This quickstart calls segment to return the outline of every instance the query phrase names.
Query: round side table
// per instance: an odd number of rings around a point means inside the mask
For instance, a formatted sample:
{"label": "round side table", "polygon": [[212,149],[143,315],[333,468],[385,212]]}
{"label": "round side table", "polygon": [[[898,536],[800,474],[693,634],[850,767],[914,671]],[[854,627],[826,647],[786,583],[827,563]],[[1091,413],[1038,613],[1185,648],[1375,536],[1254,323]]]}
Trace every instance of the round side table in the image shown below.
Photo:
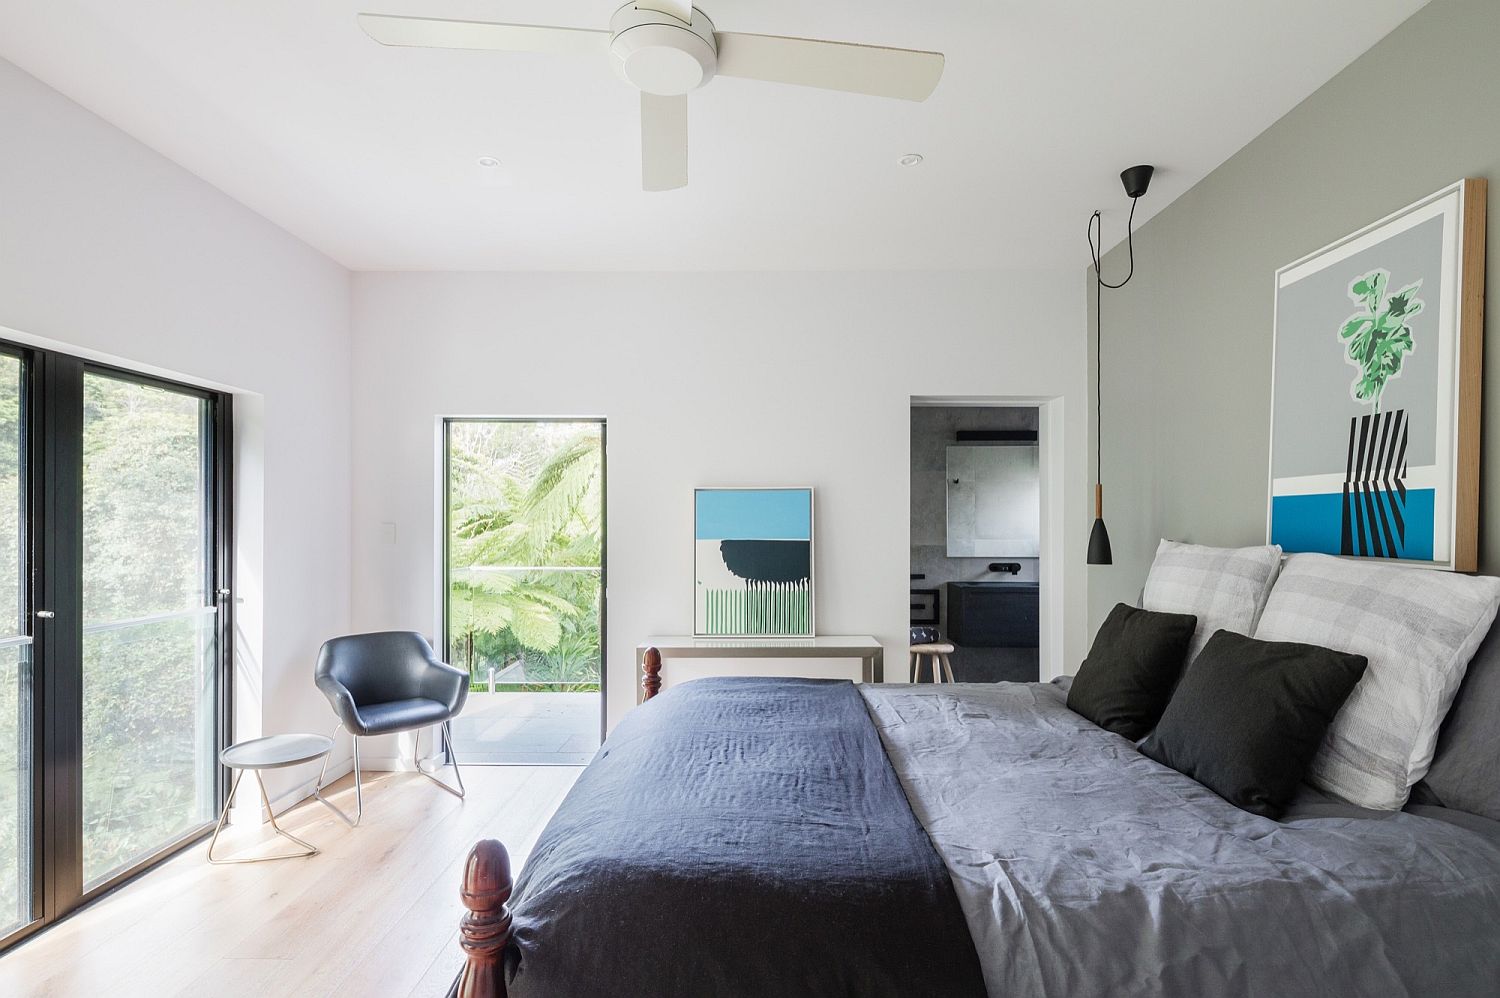
{"label": "round side table", "polygon": [[[219,759],[224,766],[236,771],[231,789],[209,844],[208,859],[211,864],[222,865],[260,862],[310,856],[320,853],[318,848],[284,830],[277,824],[261,774],[263,770],[284,768],[317,761],[325,757],[332,747],[332,738],[316,734],[282,734],[258,738],[229,746],[220,752]],[[213,851],[243,776],[248,771],[255,771],[261,797],[270,819],[270,825],[275,833],[302,847],[304,851],[273,856],[238,859],[214,859]]]}

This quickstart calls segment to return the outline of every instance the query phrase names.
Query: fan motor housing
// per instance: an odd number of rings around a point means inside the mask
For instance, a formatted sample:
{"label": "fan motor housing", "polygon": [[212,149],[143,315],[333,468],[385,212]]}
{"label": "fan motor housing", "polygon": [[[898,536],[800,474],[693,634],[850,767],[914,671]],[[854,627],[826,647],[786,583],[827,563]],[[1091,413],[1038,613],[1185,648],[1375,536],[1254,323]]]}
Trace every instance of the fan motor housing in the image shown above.
{"label": "fan motor housing", "polygon": [[661,96],[684,95],[708,82],[714,75],[717,65],[717,48],[712,21],[694,7],[692,24],[688,24],[670,15],[628,4],[616,11],[611,20],[611,60],[618,75],[640,91]]}

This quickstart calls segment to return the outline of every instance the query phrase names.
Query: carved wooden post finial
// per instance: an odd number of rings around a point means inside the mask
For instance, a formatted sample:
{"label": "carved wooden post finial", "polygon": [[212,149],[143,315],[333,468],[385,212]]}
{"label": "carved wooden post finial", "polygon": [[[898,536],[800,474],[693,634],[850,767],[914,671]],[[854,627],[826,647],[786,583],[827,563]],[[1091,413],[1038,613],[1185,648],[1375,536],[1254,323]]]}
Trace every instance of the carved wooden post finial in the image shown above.
{"label": "carved wooden post finial", "polygon": [[512,934],[512,915],[507,905],[513,888],[510,860],[505,847],[498,840],[486,839],[478,842],[471,850],[466,860],[460,893],[461,900],[468,913],[463,917],[460,928],[460,944],[466,955],[466,963],[456,990],[457,998],[505,998],[507,991],[504,974],[503,956]]}
{"label": "carved wooden post finial", "polygon": [[643,702],[651,699],[660,691],[661,685],[660,673],[662,666],[662,660],[659,650],[654,647],[648,647],[644,653],[642,666],[643,672],[641,683],[643,691]]}

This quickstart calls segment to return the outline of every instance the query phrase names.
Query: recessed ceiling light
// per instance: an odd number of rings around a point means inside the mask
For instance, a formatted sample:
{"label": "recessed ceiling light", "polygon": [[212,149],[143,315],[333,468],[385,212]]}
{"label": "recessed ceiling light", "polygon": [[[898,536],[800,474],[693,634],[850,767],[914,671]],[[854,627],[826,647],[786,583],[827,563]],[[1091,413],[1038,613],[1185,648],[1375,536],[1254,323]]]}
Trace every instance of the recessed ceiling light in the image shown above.
{"label": "recessed ceiling light", "polygon": [[489,168],[496,168],[502,165],[500,160],[492,156],[481,156],[477,159],[477,163],[480,167]]}
{"label": "recessed ceiling light", "polygon": [[924,158],[921,154],[915,153],[909,153],[900,157],[898,161],[899,165],[906,167],[910,167],[915,166],[923,162]]}

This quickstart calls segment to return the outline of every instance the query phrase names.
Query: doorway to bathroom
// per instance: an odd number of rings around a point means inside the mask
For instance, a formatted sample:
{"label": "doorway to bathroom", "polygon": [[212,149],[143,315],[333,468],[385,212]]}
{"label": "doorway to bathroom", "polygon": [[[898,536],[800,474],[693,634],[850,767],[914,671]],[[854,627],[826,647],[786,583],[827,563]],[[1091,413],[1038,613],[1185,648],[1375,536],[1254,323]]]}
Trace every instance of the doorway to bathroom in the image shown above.
{"label": "doorway to bathroom", "polygon": [[[947,654],[953,680],[960,682],[1038,681],[1041,671],[1043,579],[1043,403],[1032,401],[1003,402],[932,398],[911,401],[910,525],[911,621],[914,645],[952,646]],[[930,682],[935,678],[925,657],[915,681]]]}

